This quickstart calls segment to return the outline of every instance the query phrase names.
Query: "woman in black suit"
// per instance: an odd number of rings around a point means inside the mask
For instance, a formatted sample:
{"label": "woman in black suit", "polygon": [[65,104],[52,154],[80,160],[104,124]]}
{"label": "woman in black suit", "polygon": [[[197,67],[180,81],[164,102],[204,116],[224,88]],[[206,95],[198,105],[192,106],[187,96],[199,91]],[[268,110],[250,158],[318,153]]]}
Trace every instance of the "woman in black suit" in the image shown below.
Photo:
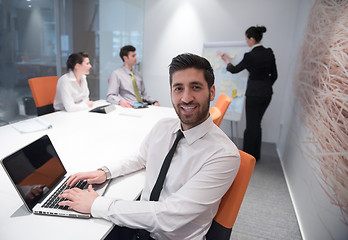
{"label": "woman in black suit", "polygon": [[272,86],[277,78],[277,71],[275,59],[272,49],[263,47],[260,42],[266,29],[264,26],[252,26],[246,30],[245,34],[246,42],[253,49],[249,52],[244,54],[244,57],[241,62],[236,65],[231,64],[229,57],[225,54],[222,55],[222,58],[227,64],[226,70],[232,73],[237,73],[245,69],[249,70],[249,74],[245,96],[246,96],[246,128],[244,132],[243,147],[244,151],[254,156],[257,161],[260,157],[261,143],[262,139],[261,120],[270,102],[273,93]]}

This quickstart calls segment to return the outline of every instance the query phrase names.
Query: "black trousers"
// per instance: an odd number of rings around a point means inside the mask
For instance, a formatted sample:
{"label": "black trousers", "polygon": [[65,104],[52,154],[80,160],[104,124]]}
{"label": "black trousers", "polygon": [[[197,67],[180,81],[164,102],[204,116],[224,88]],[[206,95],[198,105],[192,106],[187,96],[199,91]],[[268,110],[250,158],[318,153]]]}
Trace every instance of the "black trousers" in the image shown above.
{"label": "black trousers", "polygon": [[266,110],[270,103],[272,96],[261,97],[247,96],[246,99],[246,128],[244,132],[243,147],[243,151],[247,152],[253,156],[258,160],[260,157],[261,149],[262,135],[261,122],[264,114]]}
{"label": "black trousers", "polygon": [[113,229],[111,231],[106,237],[105,240],[147,240],[154,240],[153,238],[149,237],[144,238],[144,237],[139,236],[139,232],[137,229],[133,229],[126,227],[122,227],[115,225]]}

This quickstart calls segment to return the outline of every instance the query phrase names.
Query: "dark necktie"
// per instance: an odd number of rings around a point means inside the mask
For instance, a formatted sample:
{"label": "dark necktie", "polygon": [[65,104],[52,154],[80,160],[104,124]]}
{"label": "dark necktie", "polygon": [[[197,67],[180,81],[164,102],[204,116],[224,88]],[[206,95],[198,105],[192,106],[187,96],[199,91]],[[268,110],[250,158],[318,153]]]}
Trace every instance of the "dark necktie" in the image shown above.
{"label": "dark necktie", "polygon": [[[164,181],[170,165],[172,159],[178,143],[180,139],[184,136],[181,130],[179,130],[177,134],[177,136],[174,142],[163,163],[158,177],[150,196],[150,201],[158,201],[160,195],[161,189],[162,191]],[[149,232],[143,229],[138,229],[140,230],[136,230],[136,234],[137,238],[135,239],[144,240],[148,240],[150,236]]]}
{"label": "dark necktie", "polygon": [[160,195],[161,189],[162,191],[164,181],[170,165],[172,159],[178,143],[181,138],[184,137],[184,136],[181,130],[179,130],[176,138],[173,145],[165,158],[164,162],[163,163],[159,174],[156,182],[150,196],[150,201],[158,201]]}

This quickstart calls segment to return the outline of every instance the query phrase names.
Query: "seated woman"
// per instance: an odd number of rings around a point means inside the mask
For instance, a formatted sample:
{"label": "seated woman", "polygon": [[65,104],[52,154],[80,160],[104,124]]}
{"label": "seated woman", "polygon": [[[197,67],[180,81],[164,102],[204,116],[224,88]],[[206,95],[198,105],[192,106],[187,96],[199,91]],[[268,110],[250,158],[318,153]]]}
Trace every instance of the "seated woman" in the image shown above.
{"label": "seated woman", "polygon": [[77,53],[74,53],[70,55],[67,61],[67,68],[69,72],[60,77],[57,84],[55,100],[54,101],[54,110],[65,110],[69,112],[82,110],[87,109],[93,106],[93,102],[89,100],[89,91],[86,78],[86,75],[88,75],[92,66],[91,66],[88,54],[85,52],[81,52]]}

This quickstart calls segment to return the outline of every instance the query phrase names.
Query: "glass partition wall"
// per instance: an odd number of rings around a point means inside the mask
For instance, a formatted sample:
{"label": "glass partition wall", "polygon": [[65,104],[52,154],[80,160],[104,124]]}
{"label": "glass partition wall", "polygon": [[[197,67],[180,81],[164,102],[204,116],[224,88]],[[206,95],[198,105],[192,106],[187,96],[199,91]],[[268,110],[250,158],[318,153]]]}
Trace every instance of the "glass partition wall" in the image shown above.
{"label": "glass partition wall", "polygon": [[56,27],[57,31],[56,30],[58,45],[59,59],[57,59],[57,68],[59,68],[58,73],[59,76],[67,72],[66,65],[66,60],[71,53],[76,52],[84,51],[88,52],[92,68],[89,75],[87,77],[88,84],[90,92],[90,97],[93,101],[99,99],[99,0],[56,0],[56,4],[55,8],[56,12],[56,23],[58,23]]}
{"label": "glass partition wall", "polygon": [[137,48],[138,64],[139,69],[142,57],[143,37],[144,0],[1,0],[0,5],[0,126],[13,122],[36,116],[36,109],[28,82],[29,78],[54,75],[59,76],[67,72],[66,61],[69,55],[74,52],[85,51],[89,53],[92,68],[87,78],[90,92],[91,100],[105,99],[107,88],[107,79],[114,70],[123,65],[119,55],[119,49],[124,45],[132,44]]}
{"label": "glass partition wall", "polygon": [[32,1],[14,0],[4,0],[0,2],[0,126],[9,122],[20,120],[28,116],[36,114],[35,106],[32,100],[31,93],[28,83],[28,79],[34,77],[52,75],[57,75],[56,64],[56,41],[55,20],[53,8],[54,4],[54,0],[41,1],[40,4],[31,4]]}
{"label": "glass partition wall", "polygon": [[144,16],[145,0],[103,0],[99,2],[100,14],[99,26],[100,36],[100,94],[100,98],[105,100],[108,86],[108,79],[113,71],[123,65],[123,63],[119,55],[120,48],[125,45],[132,45],[136,48],[137,60],[137,70],[142,70],[141,67],[143,47],[143,30],[144,26],[143,22]]}

